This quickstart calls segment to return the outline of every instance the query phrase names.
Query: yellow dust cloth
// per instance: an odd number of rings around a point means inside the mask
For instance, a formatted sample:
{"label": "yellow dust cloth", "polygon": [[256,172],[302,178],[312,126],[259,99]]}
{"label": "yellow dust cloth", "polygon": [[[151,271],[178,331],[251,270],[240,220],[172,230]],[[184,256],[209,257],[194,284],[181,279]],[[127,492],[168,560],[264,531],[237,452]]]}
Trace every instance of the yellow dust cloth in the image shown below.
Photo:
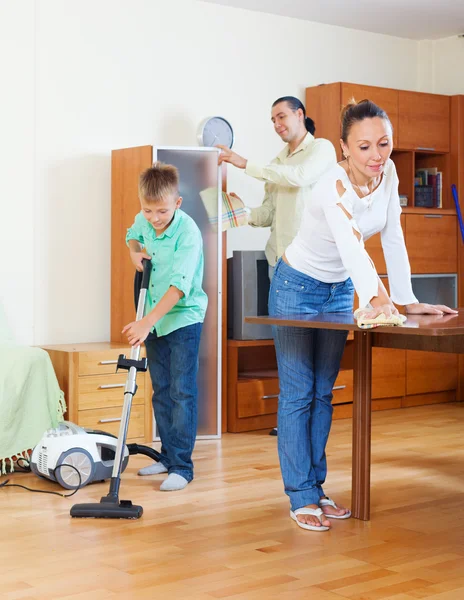
{"label": "yellow dust cloth", "polygon": [[373,309],[367,308],[362,309],[358,308],[354,313],[354,317],[357,321],[358,327],[362,329],[368,329],[377,327],[382,326],[402,326],[406,319],[405,315],[391,315],[390,317],[386,317],[385,313],[380,313],[377,317],[373,318],[366,318],[364,315],[369,312]]}
{"label": "yellow dust cloth", "polygon": [[200,192],[200,196],[207,212],[210,223],[214,231],[217,231],[218,225],[218,221],[222,231],[232,228],[240,227],[248,224],[248,216],[242,201],[222,191],[222,214],[218,216],[218,192],[217,188],[208,188]]}

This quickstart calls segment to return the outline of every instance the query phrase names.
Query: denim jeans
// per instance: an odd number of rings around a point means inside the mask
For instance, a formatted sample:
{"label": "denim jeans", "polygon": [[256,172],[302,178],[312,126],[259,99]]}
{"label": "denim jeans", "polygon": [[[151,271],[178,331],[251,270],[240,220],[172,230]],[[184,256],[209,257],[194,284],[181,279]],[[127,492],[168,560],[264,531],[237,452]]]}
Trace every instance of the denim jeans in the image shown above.
{"label": "denim jeans", "polygon": [[[348,332],[340,330],[330,330],[280,326],[272,326],[278,366],[280,392],[278,404],[278,451],[285,492],[289,496],[292,511],[310,504],[318,504],[321,497],[325,495],[322,487],[327,475],[326,446],[332,419],[332,391],[339,369]],[[323,283],[294,269],[280,259],[276,266],[270,289],[269,314],[273,316],[310,314],[349,311],[353,309],[354,287],[350,279],[336,283]]]}
{"label": "denim jeans", "polygon": [[177,473],[190,482],[193,478],[193,463],[191,457],[195,442],[197,427],[197,380],[199,347],[202,323],[197,323],[177,329],[167,335],[159,337],[154,333],[150,333],[145,342],[149,369],[154,392],[152,401],[156,422],[161,440],[161,463],[168,469],[168,473]]}

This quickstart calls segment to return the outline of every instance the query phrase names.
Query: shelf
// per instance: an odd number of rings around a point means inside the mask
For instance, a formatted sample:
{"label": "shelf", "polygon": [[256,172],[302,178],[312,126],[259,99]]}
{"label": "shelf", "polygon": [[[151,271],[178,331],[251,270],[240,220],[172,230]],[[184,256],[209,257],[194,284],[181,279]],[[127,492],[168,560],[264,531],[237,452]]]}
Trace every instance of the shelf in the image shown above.
{"label": "shelf", "polygon": [[404,149],[396,147],[393,148],[393,153],[413,153],[421,155],[444,155],[448,154],[448,152],[439,150],[421,148],[411,149]]}
{"label": "shelf", "polygon": [[403,214],[425,214],[442,215],[446,215],[455,216],[457,212],[453,209],[447,209],[415,207],[411,207],[407,206],[408,207],[402,207]]}
{"label": "shelf", "polygon": [[228,339],[226,344],[230,347],[254,347],[273,346],[275,342],[271,339],[253,340],[242,340]]}
{"label": "shelf", "polygon": [[263,379],[278,379],[278,372],[277,368],[275,369],[265,369],[249,371],[242,371],[238,373],[238,380]]}

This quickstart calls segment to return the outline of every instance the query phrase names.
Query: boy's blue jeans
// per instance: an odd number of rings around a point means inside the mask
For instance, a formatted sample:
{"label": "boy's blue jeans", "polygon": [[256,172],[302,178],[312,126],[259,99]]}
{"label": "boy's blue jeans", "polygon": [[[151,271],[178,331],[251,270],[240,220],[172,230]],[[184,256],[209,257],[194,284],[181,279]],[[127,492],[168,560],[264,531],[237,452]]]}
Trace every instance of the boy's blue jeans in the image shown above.
{"label": "boy's blue jeans", "polygon": [[[278,407],[278,448],[281,470],[286,493],[289,497],[292,511],[310,504],[318,504],[321,497],[325,495],[322,486],[326,479],[327,467],[325,450],[332,420],[332,391],[339,369],[348,332],[344,331],[278,326],[272,326],[278,366],[280,389]],[[329,284],[318,281],[294,269],[280,259],[276,266],[270,289],[269,314],[273,316],[311,314],[347,311],[353,310],[354,287],[350,279],[343,282]]]}
{"label": "boy's blue jeans", "polygon": [[197,427],[197,379],[199,356],[199,348],[202,323],[197,323],[177,329],[166,336],[158,337],[155,332],[149,334],[145,342],[149,369],[154,392],[152,401],[156,422],[161,440],[161,463],[168,469],[168,473],[177,473],[190,482],[193,478],[193,463],[191,457],[195,442]]}

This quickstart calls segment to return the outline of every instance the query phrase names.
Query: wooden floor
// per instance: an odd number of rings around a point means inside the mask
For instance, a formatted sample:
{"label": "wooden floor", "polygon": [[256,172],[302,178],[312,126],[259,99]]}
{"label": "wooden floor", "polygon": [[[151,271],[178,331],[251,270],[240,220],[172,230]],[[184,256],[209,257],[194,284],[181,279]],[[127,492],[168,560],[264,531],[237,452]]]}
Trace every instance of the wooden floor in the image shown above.
{"label": "wooden floor", "polygon": [[[334,522],[332,531],[323,534],[300,530],[290,519],[277,464],[276,439],[263,432],[248,434],[228,434],[220,441],[199,441],[195,450],[196,480],[183,491],[171,494],[157,491],[164,476],[141,478],[135,472],[146,460],[133,456],[123,479],[121,497],[143,505],[145,514],[139,521],[79,520],[69,518],[69,507],[75,502],[94,501],[107,492],[106,484],[89,485],[70,499],[31,493],[15,488],[0,489],[0,598],[5,600],[66,598],[76,600],[124,599],[235,600],[273,599],[356,600],[464,600],[464,405],[450,404],[373,413],[373,506],[371,522],[353,520]],[[351,420],[334,421],[329,446],[330,477],[325,491],[342,503],[350,503]],[[30,475],[18,474],[11,477],[11,481],[52,489],[52,485]]]}

